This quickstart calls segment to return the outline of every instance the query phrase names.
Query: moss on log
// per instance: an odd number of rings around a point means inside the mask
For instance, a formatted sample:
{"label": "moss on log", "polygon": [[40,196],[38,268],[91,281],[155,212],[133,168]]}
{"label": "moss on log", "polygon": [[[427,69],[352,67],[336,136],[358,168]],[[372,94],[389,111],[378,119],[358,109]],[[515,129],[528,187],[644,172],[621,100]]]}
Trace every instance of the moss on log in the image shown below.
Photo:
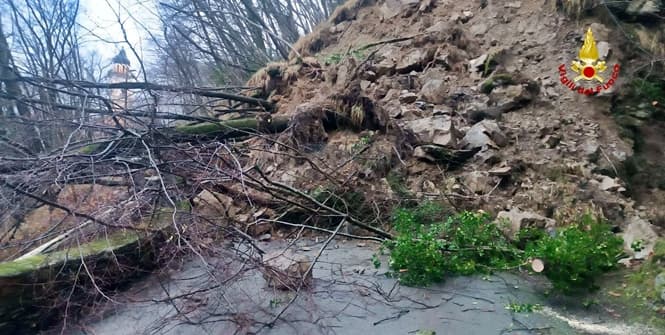
{"label": "moss on log", "polygon": [[[70,316],[74,316],[86,306],[100,297],[97,288],[107,292],[131,282],[148,273],[157,265],[158,249],[154,248],[164,240],[164,232],[141,236],[134,230],[116,233],[92,242],[47,254],[40,254],[19,260],[0,263],[0,334],[35,333],[48,328],[61,320],[63,306],[70,305]],[[61,295],[64,291],[69,292],[67,296]],[[86,271],[81,270],[84,263]]]}
{"label": "moss on log", "polygon": [[216,122],[207,122],[198,124],[178,126],[174,129],[179,133],[191,135],[214,135],[226,138],[238,137],[247,135],[251,133],[260,132],[275,133],[283,131],[287,128],[289,121],[289,117],[275,117],[269,116],[265,118],[255,117]]}

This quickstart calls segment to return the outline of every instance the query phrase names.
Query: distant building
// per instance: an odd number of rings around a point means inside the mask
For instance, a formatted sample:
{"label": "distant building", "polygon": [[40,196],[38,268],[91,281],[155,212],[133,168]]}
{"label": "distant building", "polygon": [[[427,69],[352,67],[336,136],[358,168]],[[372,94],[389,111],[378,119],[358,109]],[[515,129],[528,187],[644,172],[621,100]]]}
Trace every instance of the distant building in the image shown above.
{"label": "distant building", "polygon": [[[128,58],[123,47],[117,55],[112,58],[111,62],[111,66],[104,80],[108,83],[124,83],[133,81],[135,78],[130,67],[131,63]],[[135,100],[133,94],[130,90],[122,88],[109,89],[109,96],[113,109],[113,113],[121,113],[130,110]],[[116,126],[114,120],[109,116],[104,118],[104,125]],[[120,124],[126,126],[127,124],[125,118],[119,118]]]}
{"label": "distant building", "polygon": [[[129,82],[132,78],[130,65],[131,64],[123,47],[116,56],[112,58],[112,64],[107,76],[108,83],[122,83]],[[129,97],[127,89],[112,89],[110,92],[110,99],[114,104],[115,112],[126,110],[129,106]]]}
{"label": "distant building", "polygon": [[[106,76],[107,82],[112,84],[119,83],[126,83],[135,79],[130,66],[131,64],[125,52],[125,48],[123,48],[111,60],[111,68]],[[131,95],[127,89],[121,88],[114,89],[111,89],[109,93],[109,97],[113,103],[114,111],[116,113],[127,110],[131,104]]]}

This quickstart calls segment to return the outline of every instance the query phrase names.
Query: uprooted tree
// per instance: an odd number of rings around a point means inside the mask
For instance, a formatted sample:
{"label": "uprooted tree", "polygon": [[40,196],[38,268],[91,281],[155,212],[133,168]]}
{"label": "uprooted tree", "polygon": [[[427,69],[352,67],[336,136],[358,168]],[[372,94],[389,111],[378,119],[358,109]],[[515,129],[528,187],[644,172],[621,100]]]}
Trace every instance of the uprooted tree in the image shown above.
{"label": "uprooted tree", "polygon": [[[132,277],[150,270],[158,263],[161,269],[180,262],[173,254],[196,255],[207,267],[216,283],[172,299],[174,306],[199,293],[219,287],[220,270],[206,262],[227,253],[228,249],[209,242],[230,239],[254,251],[233,257],[262,268],[261,251],[253,242],[277,225],[354,236],[351,232],[339,230],[342,224],[361,228],[366,233],[355,237],[378,240],[391,237],[375,221],[383,215],[376,203],[367,215],[365,202],[357,203],[343,168],[348,162],[333,167],[307,155],[326,128],[379,129],[386,127],[370,101],[358,96],[357,80],[340,95],[331,96],[303,110],[294,118],[275,115],[274,93],[285,88],[295,76],[320,77],[321,68],[316,60],[302,58],[272,65],[254,75],[248,86],[196,87],[194,83],[239,82],[274,58],[288,58],[290,44],[333,11],[336,1],[300,2],[296,7],[278,2],[215,2],[194,1],[184,6],[176,1],[159,3],[164,35],[152,40],[167,61],[166,67],[155,67],[156,77],[167,77],[158,84],[151,80],[150,69],[140,60],[140,72],[131,81],[101,82],[103,75],[129,78],[129,65],[124,49],[105,74],[96,58],[82,59],[77,0],[62,1],[5,1],[0,6],[8,9],[11,34],[4,31],[0,20],[0,253],[3,260],[17,260],[29,270],[29,262],[43,256],[62,255],[99,240],[119,246],[110,259],[81,250],[79,263],[65,263],[55,278],[70,278],[62,285],[43,286],[32,306],[48,306],[48,317],[39,327],[47,326],[50,317],[67,318],[99,298],[110,299],[106,293]],[[257,161],[272,155],[284,156],[306,162],[326,190],[314,195],[272,178]],[[186,60],[193,55],[211,60],[209,64],[222,78],[194,78],[202,73]],[[122,252],[136,240],[149,257]],[[55,274],[39,272],[32,280],[42,280]],[[226,15],[236,23],[228,26],[218,15]],[[35,327],[34,320],[26,318],[26,326]],[[130,46],[130,54],[138,58],[138,53]],[[71,291],[70,295],[60,296],[59,291]],[[228,38],[242,35],[248,39]],[[120,12],[116,12],[121,27]]]}

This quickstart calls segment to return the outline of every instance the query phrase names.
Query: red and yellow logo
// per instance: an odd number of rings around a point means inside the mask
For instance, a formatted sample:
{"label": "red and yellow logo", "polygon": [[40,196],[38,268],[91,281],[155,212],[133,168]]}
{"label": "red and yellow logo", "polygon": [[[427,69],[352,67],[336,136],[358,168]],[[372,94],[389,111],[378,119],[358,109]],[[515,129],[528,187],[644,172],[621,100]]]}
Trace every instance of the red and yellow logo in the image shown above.
{"label": "red and yellow logo", "polygon": [[583,46],[579,51],[577,60],[572,61],[570,69],[577,74],[572,80],[567,77],[566,63],[559,66],[560,81],[564,85],[580,94],[591,95],[598,93],[603,90],[606,90],[613,86],[618,75],[620,68],[619,64],[614,64],[609,80],[605,81],[602,75],[607,69],[605,60],[600,60],[598,50],[590,27],[586,33]]}

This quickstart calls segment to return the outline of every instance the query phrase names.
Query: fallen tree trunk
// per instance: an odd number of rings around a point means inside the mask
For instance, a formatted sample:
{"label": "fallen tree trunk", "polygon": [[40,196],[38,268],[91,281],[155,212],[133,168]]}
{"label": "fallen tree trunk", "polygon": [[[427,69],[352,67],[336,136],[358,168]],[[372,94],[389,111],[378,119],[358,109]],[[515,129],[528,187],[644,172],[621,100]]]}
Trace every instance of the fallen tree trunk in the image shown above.
{"label": "fallen tree trunk", "polygon": [[216,137],[227,138],[239,137],[249,135],[256,132],[273,133],[277,133],[283,131],[288,127],[289,117],[271,117],[263,118],[255,117],[215,122],[207,122],[190,125],[186,125],[175,127],[176,132],[189,135],[215,135]]}

